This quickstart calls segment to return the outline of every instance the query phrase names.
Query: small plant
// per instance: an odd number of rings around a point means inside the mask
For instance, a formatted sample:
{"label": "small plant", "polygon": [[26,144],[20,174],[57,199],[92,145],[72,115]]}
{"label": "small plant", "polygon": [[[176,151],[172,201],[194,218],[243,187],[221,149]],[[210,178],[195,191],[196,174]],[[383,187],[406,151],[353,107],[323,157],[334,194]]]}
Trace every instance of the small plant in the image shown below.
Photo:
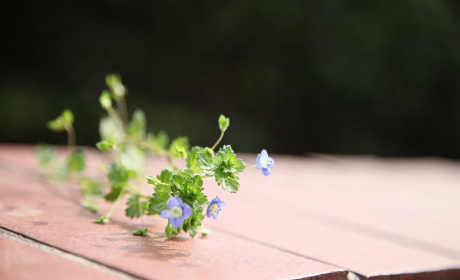
{"label": "small plant", "polygon": [[[220,212],[225,211],[226,203],[216,197],[209,201],[207,196],[203,193],[203,179],[213,177],[218,185],[231,193],[236,193],[240,187],[238,174],[250,168],[258,167],[266,177],[274,167],[274,160],[270,158],[265,150],[257,157],[257,164],[248,168],[242,159],[238,159],[230,146],[226,144],[216,152],[214,151],[222,139],[230,124],[230,119],[222,115],[217,119],[221,135],[212,147],[191,147],[187,137],[182,136],[170,141],[168,136],[163,130],[155,134],[146,131],[146,119],[142,110],[137,109],[129,122],[125,98],[128,89],[122,84],[120,76],[111,74],[106,77],[107,90],[103,91],[99,100],[102,107],[108,114],[100,120],[100,132],[102,140],[95,145],[98,149],[112,155],[114,160],[107,166],[100,169],[107,174],[108,182],[102,182],[84,175],[85,159],[83,151],[75,148],[75,131],[73,127],[74,119],[72,112],[68,109],[55,119],[46,124],[54,132],[68,132],[68,155],[65,163],[58,160],[55,148],[51,146],[41,145],[37,147],[37,157],[40,170],[48,179],[76,183],[80,186],[83,197],[82,206],[94,212],[98,212],[96,199],[103,196],[105,200],[114,203],[110,211],[92,222],[103,224],[109,222],[111,216],[124,197],[128,195],[125,212],[129,218],[141,218],[142,227],[133,231],[134,235],[146,235],[148,231],[143,222],[144,215],[158,215],[169,220],[164,232],[168,238],[184,231],[193,237],[200,231],[204,236],[209,232],[202,228],[202,221],[205,217],[217,219]],[[168,164],[157,176],[145,176],[147,183],[153,185],[154,191],[152,195],[145,194],[134,183],[136,178],[141,178],[145,174],[147,154],[162,156]]]}

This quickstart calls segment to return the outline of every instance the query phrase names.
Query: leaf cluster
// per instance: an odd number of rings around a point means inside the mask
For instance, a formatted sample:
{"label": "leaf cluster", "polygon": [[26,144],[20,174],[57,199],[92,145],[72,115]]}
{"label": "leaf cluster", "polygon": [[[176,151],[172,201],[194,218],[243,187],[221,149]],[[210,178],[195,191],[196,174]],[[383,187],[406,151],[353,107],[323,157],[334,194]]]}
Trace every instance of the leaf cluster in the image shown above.
{"label": "leaf cluster", "polygon": [[215,156],[214,153],[210,148],[206,148],[197,153],[197,159],[200,167],[207,176],[214,176],[217,183],[219,185],[225,190],[227,190],[232,193],[236,193],[240,187],[237,174],[243,171],[246,166],[241,159],[237,159],[235,154],[229,145],[224,145]]}

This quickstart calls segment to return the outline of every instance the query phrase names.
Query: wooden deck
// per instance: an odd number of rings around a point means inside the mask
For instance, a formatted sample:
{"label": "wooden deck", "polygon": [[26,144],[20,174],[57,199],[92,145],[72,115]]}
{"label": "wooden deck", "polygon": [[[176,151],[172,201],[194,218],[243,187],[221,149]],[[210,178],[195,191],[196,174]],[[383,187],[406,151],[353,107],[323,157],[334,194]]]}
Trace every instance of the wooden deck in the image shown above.
{"label": "wooden deck", "polygon": [[[314,155],[303,157],[272,155],[277,164],[269,177],[262,176],[258,170],[249,170],[241,175],[241,188],[237,195],[225,192],[210,179],[205,184],[207,195],[212,197],[217,195],[227,203],[227,210],[220,215],[218,220],[206,219],[204,224],[212,231],[209,236],[192,239],[184,235],[168,240],[163,233],[166,220],[159,217],[147,217],[146,222],[149,229],[149,236],[132,236],[132,230],[140,227],[140,221],[125,218],[123,207],[119,208],[107,225],[92,224],[92,220],[100,216],[84,209],[78,204],[81,199],[77,186],[58,187],[46,183],[35,169],[34,151],[32,146],[1,144],[0,149],[0,279],[231,279],[460,279],[460,163],[435,158],[413,159],[383,159],[372,157],[349,157]],[[89,150],[89,172],[97,175],[96,165],[105,161],[97,151]],[[156,174],[163,165],[162,159],[153,158],[149,175]],[[255,163],[255,155],[243,154],[243,158],[249,166]],[[111,205],[101,202],[101,212],[105,213]],[[149,185],[144,185],[145,191],[151,189]]]}

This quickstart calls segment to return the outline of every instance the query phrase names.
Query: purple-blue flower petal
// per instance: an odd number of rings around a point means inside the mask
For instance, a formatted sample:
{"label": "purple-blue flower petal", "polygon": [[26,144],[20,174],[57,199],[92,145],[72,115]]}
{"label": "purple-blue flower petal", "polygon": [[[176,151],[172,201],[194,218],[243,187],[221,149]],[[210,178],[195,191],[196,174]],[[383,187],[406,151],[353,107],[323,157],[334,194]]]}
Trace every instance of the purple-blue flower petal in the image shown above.
{"label": "purple-blue flower petal", "polygon": [[212,204],[208,206],[206,212],[207,213],[207,217],[210,218],[211,216],[211,206]]}
{"label": "purple-blue flower petal", "polygon": [[271,157],[268,157],[267,162],[267,168],[272,169],[274,168],[275,162]]}
{"label": "purple-blue flower petal", "polygon": [[271,172],[271,169],[267,168],[262,168],[261,171],[264,176],[269,176]]}
{"label": "purple-blue flower petal", "polygon": [[218,211],[220,212],[224,211],[226,208],[226,203],[222,201],[218,202],[217,204],[220,210]]}
{"label": "purple-blue flower petal", "polygon": [[214,220],[216,220],[218,217],[219,212],[212,212],[211,215]]}
{"label": "purple-blue flower petal", "polygon": [[261,161],[261,156],[260,153],[257,157],[256,161],[257,165],[257,168],[260,169],[262,168]]}
{"label": "purple-blue flower petal", "polygon": [[173,213],[171,210],[167,209],[162,211],[161,212],[160,214],[162,218],[168,219],[172,217]]}
{"label": "purple-blue flower petal", "polygon": [[212,206],[214,204],[221,202],[220,198],[217,197],[215,198],[211,201],[210,206]]}
{"label": "purple-blue flower petal", "polygon": [[261,152],[261,156],[265,159],[268,158],[268,154],[266,150],[264,148]]}
{"label": "purple-blue flower petal", "polygon": [[182,198],[176,197],[172,197],[168,199],[167,204],[168,208],[170,209],[174,207],[180,207],[183,203],[181,199]]}
{"label": "purple-blue flower petal", "polygon": [[184,219],[188,219],[192,214],[193,213],[193,209],[188,204],[184,203],[182,205],[182,216]]}
{"label": "purple-blue flower petal", "polygon": [[182,217],[174,217],[169,219],[171,226],[172,226],[176,228],[180,227],[184,222],[184,218]]}

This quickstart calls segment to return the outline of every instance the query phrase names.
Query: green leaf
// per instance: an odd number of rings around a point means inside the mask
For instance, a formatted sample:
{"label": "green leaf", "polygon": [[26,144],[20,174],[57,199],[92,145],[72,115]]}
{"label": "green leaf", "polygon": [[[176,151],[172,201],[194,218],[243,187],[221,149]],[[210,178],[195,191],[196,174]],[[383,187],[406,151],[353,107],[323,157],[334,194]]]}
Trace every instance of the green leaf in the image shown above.
{"label": "green leaf", "polygon": [[128,134],[139,138],[144,139],[146,136],[146,128],[147,124],[146,123],[146,119],[145,115],[143,111],[139,109],[136,109],[133,114],[133,116],[128,129]]}
{"label": "green leaf", "polygon": [[99,102],[102,108],[106,110],[107,108],[112,107],[112,98],[108,90],[103,90],[99,98]]}
{"label": "green leaf", "polygon": [[126,171],[129,177],[134,178],[136,178],[138,176],[136,171],[128,169],[126,169]]}
{"label": "green leaf", "polygon": [[155,144],[160,147],[164,149],[168,146],[169,142],[169,137],[165,131],[159,131],[157,135],[155,136],[152,132],[148,133],[147,138],[148,141]]}
{"label": "green leaf", "polygon": [[225,190],[227,190],[232,193],[236,193],[239,188],[239,178],[237,174],[243,171],[246,166],[242,160],[237,158],[230,146],[223,146],[219,151],[215,157],[211,149],[206,148],[198,153],[198,161],[200,166],[206,175],[210,176],[214,176],[217,183]]}
{"label": "green leaf", "polygon": [[168,184],[172,183],[171,182],[171,179],[173,175],[172,171],[168,169],[163,169],[160,175],[157,176],[157,179],[163,183]]}
{"label": "green leaf", "polygon": [[146,228],[144,229],[139,229],[133,230],[133,235],[147,235],[148,231],[148,229]]}
{"label": "green leaf", "polygon": [[214,170],[214,164],[215,158],[213,150],[209,148],[205,148],[197,153],[197,160],[199,164],[199,166],[203,171],[207,175],[213,176]]}
{"label": "green leaf", "polygon": [[158,213],[166,209],[168,209],[167,204],[168,199],[170,198],[170,194],[165,192],[156,192],[151,196],[153,196],[149,201],[149,208],[155,212]]}
{"label": "green leaf", "polygon": [[118,99],[124,96],[125,96],[127,91],[125,86],[122,84],[121,77],[117,74],[108,74],[106,77],[106,83],[109,88],[111,91],[115,100],[120,100]]}
{"label": "green leaf", "polygon": [[38,145],[36,148],[36,157],[38,161],[38,164],[43,167],[46,166],[50,165],[55,160],[56,156],[56,151],[54,147],[50,145],[45,145],[41,144],[43,145]]}
{"label": "green leaf", "polygon": [[94,220],[93,223],[96,223],[103,224],[109,221],[109,218],[105,217],[107,216],[103,216],[99,218]]}
{"label": "green leaf", "polygon": [[67,109],[62,112],[61,116],[66,124],[73,124],[74,122],[74,116],[71,110],[69,109]]}
{"label": "green leaf", "polygon": [[74,151],[68,160],[67,165],[68,170],[72,172],[77,172],[82,171],[85,167],[85,159],[84,152],[81,150],[78,149]]}
{"label": "green leaf", "polygon": [[155,192],[163,192],[170,193],[171,191],[170,185],[171,183],[172,172],[167,169],[163,169],[165,170],[162,170],[161,174],[156,177],[156,178],[152,176],[145,176],[148,181],[147,183],[155,185]]}
{"label": "green leaf", "polygon": [[91,179],[87,178],[83,178],[81,179],[80,180],[80,185],[85,197],[88,196],[101,196],[102,194],[103,193],[101,184]]}
{"label": "green leaf", "polygon": [[169,222],[168,223],[168,224],[165,229],[165,234],[168,238],[168,239],[172,236],[173,232],[173,228]]}
{"label": "green leaf", "polygon": [[128,181],[129,177],[128,173],[122,166],[117,163],[110,163],[108,167],[108,177],[113,187],[123,187]]}
{"label": "green leaf", "polygon": [[172,142],[169,148],[169,152],[173,158],[182,158],[186,157],[183,155],[189,150],[190,146],[188,142],[188,138],[186,137],[178,137]]}
{"label": "green leaf", "polygon": [[193,147],[187,157],[186,164],[187,162],[187,168],[197,174],[201,173],[202,171],[202,170],[199,166],[199,161],[198,163],[197,156],[198,152],[202,150],[202,148],[200,147]]}
{"label": "green leaf", "polygon": [[97,213],[99,210],[99,208],[95,205],[93,201],[86,200],[86,201],[81,202],[81,205],[87,209],[95,213]]}
{"label": "green leaf", "polygon": [[48,122],[47,123],[47,127],[52,130],[56,132],[60,132],[64,131],[70,126],[71,126],[74,121],[74,117],[72,111],[68,109],[66,109],[55,119]]}
{"label": "green leaf", "polygon": [[179,197],[184,201],[182,202],[189,204],[194,211],[202,212],[203,207],[207,205],[207,196],[203,194],[204,187],[202,189],[203,182],[200,176],[198,175],[191,177],[184,176],[184,174],[177,174],[172,177],[172,185],[171,190],[175,193],[177,192]]}
{"label": "green leaf", "polygon": [[229,118],[227,118],[223,115],[220,115],[218,122],[220,130],[223,132],[225,132],[229,126],[230,122]]}
{"label": "green leaf", "polygon": [[112,186],[111,189],[111,191],[104,196],[105,200],[112,202],[116,201],[119,197],[124,195],[124,192],[122,195],[121,192],[125,190],[124,189],[123,187],[116,187]]}
{"label": "green leaf", "polygon": [[110,149],[112,149],[115,144],[115,140],[112,138],[109,139],[100,141],[101,142],[96,143],[96,147],[100,150],[102,151],[106,151]]}
{"label": "green leaf", "polygon": [[148,203],[144,201],[141,201],[139,196],[135,194],[132,194],[128,200],[127,203],[127,207],[125,211],[127,216],[131,218],[138,217],[136,218],[143,216],[145,212],[145,211],[148,207]]}

